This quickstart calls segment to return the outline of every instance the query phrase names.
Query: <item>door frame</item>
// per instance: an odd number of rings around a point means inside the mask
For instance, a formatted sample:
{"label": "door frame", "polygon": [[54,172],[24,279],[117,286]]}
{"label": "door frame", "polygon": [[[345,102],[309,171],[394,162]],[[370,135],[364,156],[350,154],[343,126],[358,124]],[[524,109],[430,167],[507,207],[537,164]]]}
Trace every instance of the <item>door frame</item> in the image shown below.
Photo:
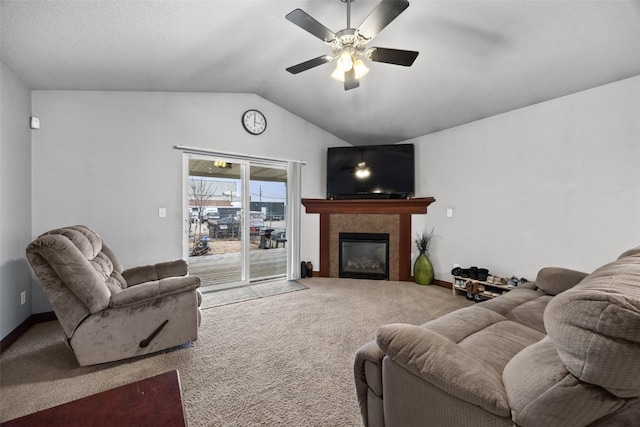
{"label": "door frame", "polygon": [[189,170],[189,156],[199,156],[218,159],[243,164],[241,175],[243,211],[241,217],[241,226],[243,231],[242,248],[242,282],[248,284],[249,254],[249,213],[244,213],[244,207],[250,210],[250,167],[252,163],[265,166],[271,165],[280,168],[284,168],[287,173],[287,189],[286,202],[287,222],[286,228],[287,244],[287,257],[286,280],[294,280],[300,277],[300,255],[301,177],[301,166],[307,163],[305,161],[273,158],[254,156],[182,146],[178,145],[173,147],[183,152],[182,160],[183,166],[182,183],[183,187],[182,202],[183,219],[182,242],[182,253],[184,259],[189,259],[188,225],[189,217],[186,207],[189,202],[189,190],[188,186]]}

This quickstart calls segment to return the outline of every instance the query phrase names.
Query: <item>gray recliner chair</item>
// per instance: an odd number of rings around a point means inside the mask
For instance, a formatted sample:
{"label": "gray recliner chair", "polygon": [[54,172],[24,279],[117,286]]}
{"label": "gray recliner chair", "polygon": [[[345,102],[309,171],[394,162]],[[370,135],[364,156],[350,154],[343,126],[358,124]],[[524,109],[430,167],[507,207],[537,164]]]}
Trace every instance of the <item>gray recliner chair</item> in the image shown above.
{"label": "gray recliner chair", "polygon": [[69,346],[82,366],[119,360],[155,352],[197,340],[197,333],[201,318],[200,306],[202,299],[199,289],[200,277],[188,276],[188,264],[183,260],[179,260],[133,268],[125,270],[111,250],[96,232],[86,226],[78,225],[53,230],[41,235],[26,248],[26,255],[37,277],[41,283],[65,334]]}

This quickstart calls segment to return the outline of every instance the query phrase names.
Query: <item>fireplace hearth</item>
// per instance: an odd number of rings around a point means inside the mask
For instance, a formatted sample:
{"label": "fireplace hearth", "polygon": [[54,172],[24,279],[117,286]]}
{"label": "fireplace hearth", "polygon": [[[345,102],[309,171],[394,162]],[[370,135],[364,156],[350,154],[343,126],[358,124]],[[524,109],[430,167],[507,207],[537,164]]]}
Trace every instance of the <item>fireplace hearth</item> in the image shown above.
{"label": "fireplace hearth", "polygon": [[339,233],[339,277],[344,278],[370,279],[381,280],[389,280],[389,233]]}

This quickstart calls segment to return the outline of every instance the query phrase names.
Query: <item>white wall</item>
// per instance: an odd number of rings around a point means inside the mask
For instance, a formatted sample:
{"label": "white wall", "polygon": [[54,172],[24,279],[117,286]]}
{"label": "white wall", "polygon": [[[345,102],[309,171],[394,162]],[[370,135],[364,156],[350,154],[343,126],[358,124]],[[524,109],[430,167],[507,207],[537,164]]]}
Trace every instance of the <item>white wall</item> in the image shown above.
{"label": "white wall", "polygon": [[[3,338],[31,315],[31,272],[25,256],[25,249],[31,240],[31,131],[29,125],[31,110],[31,96],[29,88],[22,82],[10,68],[0,61],[0,240],[0,338]],[[20,305],[20,295],[24,291],[26,296],[26,304]]]}
{"label": "white wall", "polygon": [[[640,180],[636,172],[640,159],[640,76],[408,141],[416,144],[418,163],[416,196],[434,196],[437,200],[426,215],[412,217],[413,233],[434,227],[436,236],[431,253],[438,279],[447,281],[453,263],[482,266],[501,276],[518,275],[533,279],[540,266],[557,265],[589,271],[612,259],[625,249],[640,244]],[[302,197],[324,197],[325,149],[344,142],[256,95],[234,94],[33,91],[33,114],[41,118],[42,130],[33,133],[32,163],[33,177],[33,235],[61,225],[81,223],[96,227],[127,266],[181,256],[182,154],[171,147],[177,144],[264,156],[304,160]],[[318,215],[302,215],[301,258],[318,265]],[[241,127],[240,114],[248,108],[260,108],[268,117],[268,131],[260,137],[249,136]],[[48,302],[34,286],[33,312],[49,311]],[[159,219],[156,209],[167,206],[168,218]],[[454,218],[446,218],[446,208],[454,209]]]}
{"label": "white wall", "polygon": [[[431,205],[427,215],[413,218],[414,230],[435,228],[436,237],[431,255],[437,279],[449,281],[453,262],[465,267],[473,265],[487,268],[496,275],[525,277],[533,281],[539,268],[550,265],[567,267],[589,272],[616,257],[626,249],[640,245],[640,76],[632,78],[408,141],[415,143],[418,159],[417,195],[434,196],[437,201]],[[446,218],[446,208],[454,209],[454,217]]]}
{"label": "white wall", "polygon": [[[182,197],[183,187],[182,152],[171,148],[178,144],[216,150],[278,158],[303,160],[309,162],[302,169],[302,197],[325,197],[324,183],[326,147],[347,144],[343,141],[256,95],[244,94],[51,91],[33,91],[33,114],[40,118],[41,129],[33,135],[33,230],[34,236],[55,227],[84,223],[99,232],[126,267],[182,257]],[[318,216],[302,214],[301,258],[319,265]],[[266,133],[254,137],[243,130],[240,119],[243,112],[251,108],[259,109],[266,115],[268,124]],[[46,298],[41,298],[36,311],[48,311]],[[167,218],[158,218],[158,207],[167,207]]]}

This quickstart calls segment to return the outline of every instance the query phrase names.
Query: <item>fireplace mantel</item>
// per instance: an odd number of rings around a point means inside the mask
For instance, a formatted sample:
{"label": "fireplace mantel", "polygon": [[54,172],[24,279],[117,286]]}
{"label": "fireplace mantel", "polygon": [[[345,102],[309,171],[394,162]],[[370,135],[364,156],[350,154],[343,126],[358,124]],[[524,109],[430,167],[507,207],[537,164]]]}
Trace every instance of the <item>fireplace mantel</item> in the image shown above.
{"label": "fireplace mantel", "polygon": [[[302,203],[305,207],[307,213],[315,213],[320,214],[320,261],[319,276],[324,277],[331,277],[331,265],[332,251],[334,256],[338,248],[332,248],[331,239],[331,217],[338,218],[343,215],[393,215],[397,220],[397,244],[398,266],[397,277],[390,277],[390,280],[411,281],[411,214],[426,214],[428,206],[436,200],[432,196],[423,198],[401,199],[367,199],[345,200],[310,199],[306,198],[302,199]],[[376,230],[366,230],[370,232],[376,232]]]}
{"label": "fireplace mantel", "polygon": [[427,213],[427,208],[431,203],[435,202],[435,198],[431,197],[425,197],[423,198],[399,199],[372,199],[338,200],[316,199],[303,198],[302,203],[305,207],[307,213],[333,214],[337,213],[352,214],[423,214]]}

